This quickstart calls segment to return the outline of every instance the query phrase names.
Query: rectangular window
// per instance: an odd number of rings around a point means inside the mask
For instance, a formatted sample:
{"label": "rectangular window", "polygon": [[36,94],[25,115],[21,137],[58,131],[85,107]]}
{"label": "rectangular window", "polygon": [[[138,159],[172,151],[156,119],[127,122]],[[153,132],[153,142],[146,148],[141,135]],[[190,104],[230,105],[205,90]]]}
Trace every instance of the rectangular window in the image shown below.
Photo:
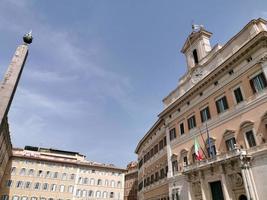
{"label": "rectangular window", "polygon": [[176,129],[174,128],[172,128],[169,133],[170,137],[170,141],[174,140],[176,137]]}
{"label": "rectangular window", "polygon": [[254,94],[255,93],[262,91],[265,87],[266,89],[267,84],[266,79],[263,73],[262,72],[250,80],[250,84]]}
{"label": "rectangular window", "polygon": [[235,89],[234,92],[235,99],[237,104],[243,101],[243,96],[240,88],[239,87]]}
{"label": "rectangular window", "polygon": [[25,184],[25,188],[28,189],[31,187],[31,182],[26,182]]}
{"label": "rectangular window", "polygon": [[188,165],[188,160],[187,156],[184,156],[183,159],[185,167],[186,166]]}
{"label": "rectangular window", "polygon": [[158,144],[154,146],[154,153],[155,155],[158,151]]}
{"label": "rectangular window", "polygon": [[256,143],[252,129],[251,131],[246,132],[246,135],[247,141],[249,145],[249,147],[253,147],[256,146]]}
{"label": "rectangular window", "polygon": [[167,144],[166,135],[163,139],[163,142],[164,148]]}
{"label": "rectangular window", "polygon": [[223,97],[217,100],[216,102],[216,106],[218,114],[219,114],[227,110],[228,109],[228,105],[226,97],[227,96],[223,96]]}
{"label": "rectangular window", "polygon": [[12,180],[7,180],[6,183],[6,187],[11,187],[12,185]]}
{"label": "rectangular window", "polygon": [[175,161],[172,161],[172,167],[173,173],[178,172],[178,164],[177,160],[173,160]]}
{"label": "rectangular window", "polygon": [[181,122],[179,126],[180,128],[180,135],[183,135],[185,132],[184,128],[184,124],[182,123]]}
{"label": "rectangular window", "polygon": [[189,130],[195,128],[196,126],[196,122],[194,114],[192,117],[191,115],[190,119],[189,117],[187,121],[188,121],[188,128]]}
{"label": "rectangular window", "polygon": [[235,138],[233,138],[235,137],[231,138],[225,141],[226,143],[227,150],[230,151],[234,150],[236,142]]}
{"label": "rectangular window", "polygon": [[210,119],[210,114],[209,107],[206,107],[200,111],[201,119],[202,123]]}
{"label": "rectangular window", "polygon": [[162,139],[159,143],[159,150],[163,149],[163,141]]}

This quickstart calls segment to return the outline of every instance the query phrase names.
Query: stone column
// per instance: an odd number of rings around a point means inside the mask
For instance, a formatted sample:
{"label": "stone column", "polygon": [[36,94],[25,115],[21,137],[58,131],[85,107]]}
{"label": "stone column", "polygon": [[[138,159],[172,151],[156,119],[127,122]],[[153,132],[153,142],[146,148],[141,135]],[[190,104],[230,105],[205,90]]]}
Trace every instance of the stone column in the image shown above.
{"label": "stone column", "polygon": [[201,186],[202,200],[211,200],[211,198],[209,190],[208,183],[205,181],[203,172],[201,171],[199,171],[199,174]]}
{"label": "stone column", "polygon": [[230,200],[234,200],[233,192],[232,191],[230,187],[230,182],[228,180],[225,170],[224,166],[221,165],[220,167],[221,173],[222,171],[221,175],[222,173],[221,178],[221,182],[224,195],[224,198],[228,200],[228,199]]}
{"label": "stone column", "polygon": [[167,152],[167,156],[168,168],[168,172],[167,177],[169,178],[173,177],[172,164],[171,158],[172,154],[172,152],[170,142],[169,128],[167,125],[165,128],[166,138],[167,144],[166,148]]}

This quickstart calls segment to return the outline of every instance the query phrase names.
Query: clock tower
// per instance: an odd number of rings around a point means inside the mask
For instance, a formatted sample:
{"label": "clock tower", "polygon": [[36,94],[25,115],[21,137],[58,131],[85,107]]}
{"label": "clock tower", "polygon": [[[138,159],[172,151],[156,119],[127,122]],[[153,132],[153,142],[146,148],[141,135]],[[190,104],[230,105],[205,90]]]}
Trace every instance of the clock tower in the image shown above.
{"label": "clock tower", "polygon": [[196,25],[192,25],[193,32],[192,30],[192,32],[188,37],[181,51],[185,56],[186,58],[188,71],[192,71],[193,68],[198,66],[201,65],[201,62],[204,57],[211,51],[210,38],[212,34],[212,33],[205,30],[203,26]]}

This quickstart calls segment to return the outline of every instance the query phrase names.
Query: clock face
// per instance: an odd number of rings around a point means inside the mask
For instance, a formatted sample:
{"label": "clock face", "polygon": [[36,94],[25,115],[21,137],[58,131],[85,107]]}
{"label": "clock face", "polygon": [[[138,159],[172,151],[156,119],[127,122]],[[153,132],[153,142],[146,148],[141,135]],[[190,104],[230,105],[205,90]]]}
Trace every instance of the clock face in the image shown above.
{"label": "clock face", "polygon": [[194,84],[196,83],[202,79],[204,74],[204,70],[200,68],[197,68],[192,72],[191,79]]}

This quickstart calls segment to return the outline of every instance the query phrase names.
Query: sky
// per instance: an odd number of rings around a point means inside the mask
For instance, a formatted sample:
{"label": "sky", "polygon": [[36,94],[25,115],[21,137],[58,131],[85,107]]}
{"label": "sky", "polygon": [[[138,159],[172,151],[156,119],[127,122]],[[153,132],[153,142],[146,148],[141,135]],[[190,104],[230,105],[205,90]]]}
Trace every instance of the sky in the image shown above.
{"label": "sky", "polygon": [[180,51],[188,35],[191,31],[191,23],[202,24],[209,31],[213,33],[211,44],[224,44],[252,19],[261,17],[267,19],[267,0],[252,0],[205,0],[201,1],[193,0],[189,1],[177,0],[81,0],[77,1],[65,0],[47,0],[43,1],[31,0],[0,0],[0,75],[3,76],[17,46],[22,44],[22,35],[32,29],[34,40],[30,46],[29,55],[16,93],[8,115],[9,119],[10,131],[13,147],[22,147],[29,145],[60,149],[79,152],[87,156],[88,160],[105,163],[111,163],[123,168],[131,161],[137,159],[135,149],[139,141],[157,120],[157,116],[163,109],[162,99],[170,93],[178,85],[178,80],[186,71],[186,65],[184,56]]}

